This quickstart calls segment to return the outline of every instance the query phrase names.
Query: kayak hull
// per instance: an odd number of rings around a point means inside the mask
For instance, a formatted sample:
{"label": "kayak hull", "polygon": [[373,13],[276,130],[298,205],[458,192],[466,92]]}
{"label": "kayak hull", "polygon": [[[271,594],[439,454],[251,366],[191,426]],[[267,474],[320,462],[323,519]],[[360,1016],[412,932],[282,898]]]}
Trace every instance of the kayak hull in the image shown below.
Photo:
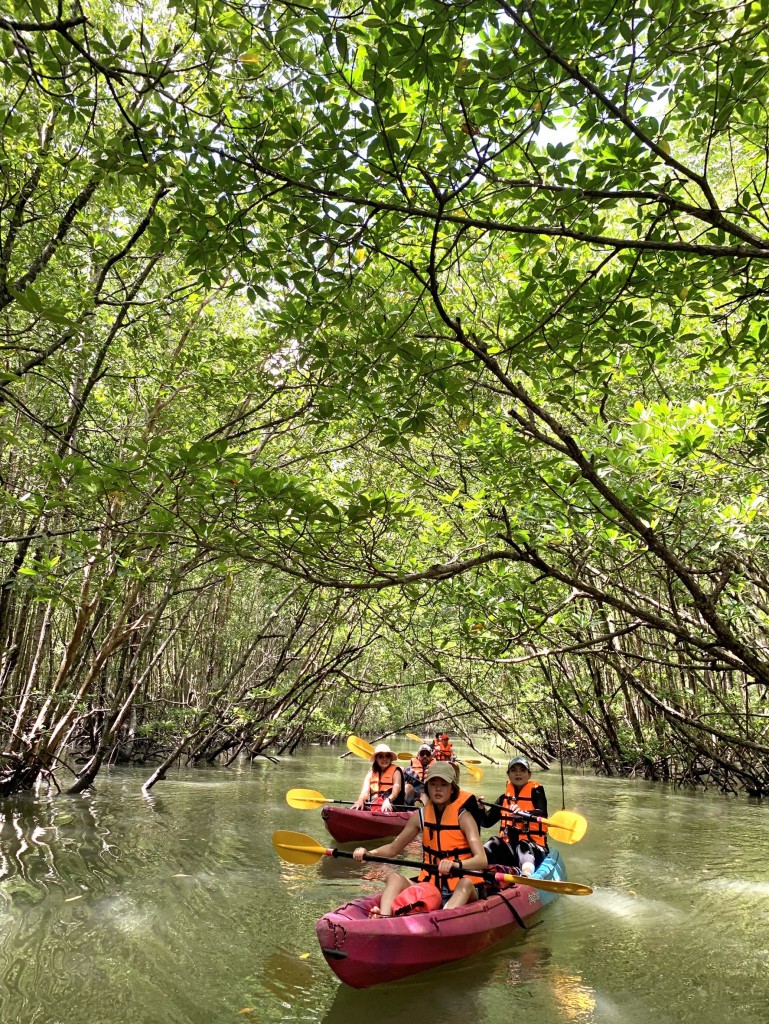
{"label": "kayak hull", "polygon": [[[552,900],[556,894],[516,884],[496,895],[459,908],[385,919],[368,919],[368,910],[379,902],[379,895],[354,900],[323,916],[316,924],[318,940],[327,963],[341,981],[354,988],[366,988],[388,981],[392,981],[476,954],[502,940]],[[533,877],[566,881],[565,867],[559,853],[552,851]]]}
{"label": "kayak hull", "polygon": [[413,814],[413,811],[395,812],[388,814],[373,812],[369,810],[356,810],[327,805],[322,808],[321,812],[327,831],[339,843],[358,842],[395,836],[401,832]]}

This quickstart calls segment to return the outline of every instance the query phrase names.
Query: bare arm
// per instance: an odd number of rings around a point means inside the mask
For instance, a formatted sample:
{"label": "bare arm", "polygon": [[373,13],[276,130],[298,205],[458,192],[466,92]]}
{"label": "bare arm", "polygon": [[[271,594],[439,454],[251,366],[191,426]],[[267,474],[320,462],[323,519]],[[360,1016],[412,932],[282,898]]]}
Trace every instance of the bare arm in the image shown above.
{"label": "bare arm", "polygon": [[397,804],[401,795],[403,786],[403,773],[401,769],[397,768],[394,774],[392,792],[384,801],[382,810],[391,812],[393,804]]}
{"label": "bare arm", "polygon": [[467,811],[461,814],[459,821],[460,827],[466,838],[473,855],[471,858],[462,862],[462,867],[471,870],[482,870],[488,867],[488,860],[478,829],[477,823],[471,814]]}
{"label": "bare arm", "polygon": [[398,768],[395,774],[393,787],[390,799],[392,803],[398,803],[399,798],[402,794],[404,782],[404,777],[402,769]]}
{"label": "bare arm", "polygon": [[358,847],[353,852],[353,858],[361,862],[367,853],[377,856],[394,857],[404,849],[411,842],[415,839],[421,830],[420,817],[419,812],[414,812],[401,833],[388,843],[369,852],[365,847]]}

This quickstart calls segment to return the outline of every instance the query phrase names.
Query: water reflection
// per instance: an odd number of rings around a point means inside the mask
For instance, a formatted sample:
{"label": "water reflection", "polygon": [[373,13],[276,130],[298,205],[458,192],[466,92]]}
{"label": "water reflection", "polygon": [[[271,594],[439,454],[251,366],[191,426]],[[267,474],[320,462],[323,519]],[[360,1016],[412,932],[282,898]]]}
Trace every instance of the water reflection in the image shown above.
{"label": "water reflection", "polygon": [[582,1022],[586,1023],[594,1019],[593,1012],[596,1007],[595,995],[592,989],[584,984],[581,977],[577,975],[557,974],[551,980],[551,985],[554,998],[565,1020],[577,1023]]}
{"label": "water reflection", "polygon": [[110,840],[109,831],[99,820],[97,807],[87,798],[34,801],[26,797],[16,801],[4,801],[0,819],[0,895],[18,902],[21,894],[33,903],[59,890],[59,895],[68,899],[80,894],[78,890],[103,889],[115,876],[114,867],[120,853]]}
{"label": "water reflection", "polygon": [[387,1024],[414,1024],[427,1015],[433,1020],[454,1024],[466,1024],[483,1019],[481,994],[494,975],[494,963],[480,956],[446,967],[440,968],[391,985],[378,986],[374,989],[356,991],[340,985],[331,1006],[321,1019],[324,1024],[347,1024],[351,1021],[377,1022],[383,1019],[382,1012],[385,1006]]}
{"label": "water reflection", "polygon": [[268,956],[262,965],[261,978],[252,991],[254,1006],[250,1012],[245,1006],[240,1012],[248,1017],[253,1013],[255,1021],[308,1021],[318,1021],[318,995],[328,983],[328,978],[321,972],[322,964],[310,961],[310,952],[295,954],[279,948]]}
{"label": "water reflection", "polygon": [[540,1020],[590,1024],[596,1020],[594,1012],[598,1004],[595,992],[580,976],[567,973],[553,962],[552,952],[546,943],[538,943],[531,933],[517,933],[513,938],[496,949],[447,967],[437,969],[390,986],[386,985],[371,990],[355,991],[340,985],[329,1009],[322,1018],[323,1024],[348,1024],[352,1021],[380,1021],[385,1005],[388,1024],[411,1024],[425,1015],[425,1007],[429,1007],[429,1018],[456,1024],[468,1024],[475,1021],[501,1021],[513,1016],[533,1013]]}

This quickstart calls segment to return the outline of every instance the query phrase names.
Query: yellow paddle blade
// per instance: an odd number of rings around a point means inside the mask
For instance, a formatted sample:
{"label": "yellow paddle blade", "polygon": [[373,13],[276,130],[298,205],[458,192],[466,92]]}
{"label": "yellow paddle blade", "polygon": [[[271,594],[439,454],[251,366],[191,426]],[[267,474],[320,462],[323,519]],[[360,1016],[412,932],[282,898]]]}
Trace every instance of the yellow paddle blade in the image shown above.
{"label": "yellow paddle blade", "polygon": [[471,776],[477,781],[480,781],[483,777],[483,771],[479,768],[475,767],[473,763],[467,762],[462,759],[457,759],[458,763],[466,767]]}
{"label": "yellow paddle blade", "polygon": [[533,878],[525,876],[504,875],[504,880],[515,884],[519,884],[542,890],[569,895],[592,895],[592,888],[581,883]]}
{"label": "yellow paddle blade", "polygon": [[571,811],[558,811],[551,816],[543,820],[548,824],[549,836],[555,840],[567,844],[575,844],[583,838],[587,829],[587,821],[583,816]]}
{"label": "yellow paddle blade", "polygon": [[483,764],[482,760],[470,758],[463,758],[462,763],[468,764],[479,765]]}
{"label": "yellow paddle blade", "polygon": [[286,795],[286,800],[289,806],[298,809],[314,809],[329,803],[329,800],[319,792],[306,789],[290,789]]}
{"label": "yellow paddle blade", "polygon": [[406,733],[407,738],[409,738],[420,744],[423,742],[422,738],[415,734],[411,733]]}
{"label": "yellow paddle blade", "polygon": [[360,757],[367,759],[372,757],[374,750],[373,746],[357,736],[352,735],[347,738],[347,746],[350,751]]}
{"label": "yellow paddle blade", "polygon": [[408,761],[412,759],[415,755],[411,753],[407,752],[398,752],[398,759],[401,760]]}
{"label": "yellow paddle blade", "polygon": [[278,854],[282,859],[292,863],[309,865],[315,863],[326,854],[326,848],[307,835],[289,831],[275,831],[272,836],[272,844]]}

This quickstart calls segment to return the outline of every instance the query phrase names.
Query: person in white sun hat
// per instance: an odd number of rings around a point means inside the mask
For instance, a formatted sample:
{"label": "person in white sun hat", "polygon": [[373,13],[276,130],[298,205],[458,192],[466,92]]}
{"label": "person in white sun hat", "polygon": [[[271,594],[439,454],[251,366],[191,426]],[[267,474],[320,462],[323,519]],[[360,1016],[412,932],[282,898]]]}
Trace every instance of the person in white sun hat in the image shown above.
{"label": "person in white sun hat", "polygon": [[371,760],[371,767],[366,775],[358,798],[352,808],[359,810],[370,804],[370,810],[392,813],[393,805],[398,803],[404,788],[403,772],[395,763],[399,756],[386,744],[380,744],[375,747]]}

